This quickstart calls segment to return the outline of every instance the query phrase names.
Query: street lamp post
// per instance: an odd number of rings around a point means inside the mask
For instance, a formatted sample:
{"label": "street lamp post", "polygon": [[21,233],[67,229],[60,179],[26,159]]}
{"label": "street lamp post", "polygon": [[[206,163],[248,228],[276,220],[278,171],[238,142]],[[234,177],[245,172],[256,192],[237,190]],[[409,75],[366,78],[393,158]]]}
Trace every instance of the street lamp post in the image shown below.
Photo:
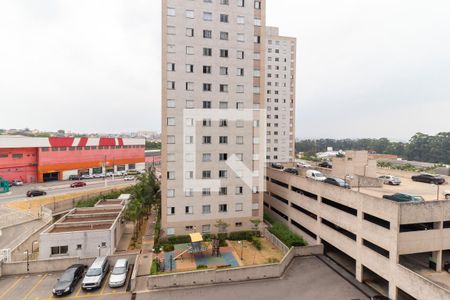
{"label": "street lamp post", "polygon": [[29,271],[29,251],[27,250],[26,249],[24,253],[26,256],[27,271],[28,273]]}
{"label": "street lamp post", "polygon": [[243,251],[244,241],[238,241],[239,244],[241,244],[241,246],[240,259],[243,260]]}
{"label": "street lamp post", "polygon": [[98,245],[98,255],[100,258],[101,254],[101,247],[102,246]]}

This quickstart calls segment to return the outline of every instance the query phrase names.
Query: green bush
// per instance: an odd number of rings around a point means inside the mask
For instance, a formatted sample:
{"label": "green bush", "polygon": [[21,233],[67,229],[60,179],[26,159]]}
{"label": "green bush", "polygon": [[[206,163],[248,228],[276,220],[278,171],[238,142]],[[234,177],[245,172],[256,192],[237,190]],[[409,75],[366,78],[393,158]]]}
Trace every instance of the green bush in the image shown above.
{"label": "green bush", "polygon": [[271,257],[272,258],[268,258],[267,261],[269,263],[278,263],[279,261],[279,259]]}
{"label": "green bush", "polygon": [[278,222],[275,222],[269,230],[274,235],[283,242],[286,246],[290,247],[295,246],[306,246],[307,242],[301,237],[291,231],[290,230],[286,225]]}
{"label": "green bush", "polygon": [[150,275],[157,275],[160,270],[160,267],[158,262],[155,258],[152,262],[152,263],[150,271]]}
{"label": "green bush", "polygon": [[159,244],[155,244],[153,248],[154,249],[154,253],[158,254],[159,253],[161,252],[162,246]]}
{"label": "green bush", "polygon": [[253,231],[240,231],[236,232],[231,232],[229,235],[228,239],[233,241],[246,240],[250,242],[251,242],[253,237],[255,236],[255,232]]}
{"label": "green bush", "polygon": [[264,220],[269,223],[272,224],[275,222],[274,220],[269,214],[265,213],[264,214]]}
{"label": "green bush", "polygon": [[218,239],[220,240],[224,240],[228,239],[228,234],[226,233],[219,233],[217,236]]}
{"label": "green bush", "polygon": [[216,238],[216,235],[212,234],[203,234],[203,237],[204,241],[211,241],[211,240]]}
{"label": "green bush", "polygon": [[169,243],[174,245],[175,244],[180,244],[191,243],[191,239],[189,235],[181,235],[179,236],[172,236],[168,237],[168,241]]}
{"label": "green bush", "polygon": [[259,251],[263,250],[262,249],[262,244],[260,239],[256,237],[252,237],[252,245]]}
{"label": "green bush", "polygon": [[197,270],[206,269],[209,267],[206,265],[198,265],[197,268]]}
{"label": "green bush", "polygon": [[227,247],[228,245],[225,239],[220,239],[219,242],[219,247]]}
{"label": "green bush", "polygon": [[163,247],[163,251],[166,252],[171,252],[175,250],[174,245],[170,244],[164,244]]}

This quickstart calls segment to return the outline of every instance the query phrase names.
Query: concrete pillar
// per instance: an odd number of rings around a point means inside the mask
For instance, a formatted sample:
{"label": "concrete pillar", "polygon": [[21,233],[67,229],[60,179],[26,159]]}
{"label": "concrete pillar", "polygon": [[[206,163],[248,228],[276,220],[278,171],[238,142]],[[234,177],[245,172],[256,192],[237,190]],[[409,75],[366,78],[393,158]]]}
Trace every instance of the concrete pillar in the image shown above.
{"label": "concrete pillar", "polygon": [[355,276],[358,281],[362,283],[363,281],[363,265],[358,261],[356,261],[356,263]]}
{"label": "concrete pillar", "polygon": [[436,272],[442,272],[443,265],[442,260],[442,250],[438,251],[436,251],[432,252],[432,258],[433,260],[436,264]]}
{"label": "concrete pillar", "polygon": [[398,298],[397,288],[396,285],[390,282],[389,281],[389,286],[388,297],[393,300],[397,300]]}

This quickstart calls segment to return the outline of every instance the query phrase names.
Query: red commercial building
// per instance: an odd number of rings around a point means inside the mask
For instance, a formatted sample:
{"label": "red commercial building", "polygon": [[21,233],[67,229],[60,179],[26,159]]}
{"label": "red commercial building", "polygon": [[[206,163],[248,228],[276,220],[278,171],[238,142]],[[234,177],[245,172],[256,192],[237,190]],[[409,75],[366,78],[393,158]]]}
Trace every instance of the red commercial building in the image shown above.
{"label": "red commercial building", "polygon": [[43,182],[57,180],[67,180],[71,175],[96,174],[105,174],[109,172],[116,172],[132,170],[145,170],[145,139],[99,138],[79,138],[63,137],[38,138],[15,136],[0,136],[0,177],[9,180],[19,179],[26,183]]}

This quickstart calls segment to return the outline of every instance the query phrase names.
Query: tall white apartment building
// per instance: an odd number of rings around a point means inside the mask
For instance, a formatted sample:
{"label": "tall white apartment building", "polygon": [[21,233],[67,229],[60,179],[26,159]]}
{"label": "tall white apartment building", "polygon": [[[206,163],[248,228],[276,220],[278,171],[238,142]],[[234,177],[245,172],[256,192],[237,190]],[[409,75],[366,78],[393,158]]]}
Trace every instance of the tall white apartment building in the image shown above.
{"label": "tall white apartment building", "polygon": [[211,233],[247,230],[253,227],[253,220],[263,220],[262,191],[264,171],[266,121],[265,104],[265,0],[162,0],[162,186],[162,228],[166,235],[183,235],[193,232]]}
{"label": "tall white apartment building", "polygon": [[275,27],[266,27],[266,98],[267,120],[267,160],[271,162],[292,162],[295,158],[295,109],[296,87],[296,38],[288,37],[279,35],[279,29]]}

